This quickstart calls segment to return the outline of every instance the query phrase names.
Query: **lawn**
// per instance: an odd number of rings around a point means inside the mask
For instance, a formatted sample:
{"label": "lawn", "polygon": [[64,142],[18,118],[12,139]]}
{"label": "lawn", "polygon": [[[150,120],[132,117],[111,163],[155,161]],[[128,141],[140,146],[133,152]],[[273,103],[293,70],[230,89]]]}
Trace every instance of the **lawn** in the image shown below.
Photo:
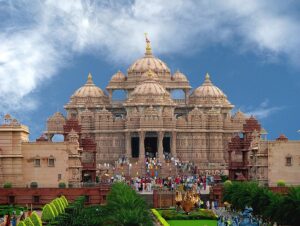
{"label": "lawn", "polygon": [[217,226],[217,221],[215,220],[170,220],[166,221],[171,225],[169,226]]}

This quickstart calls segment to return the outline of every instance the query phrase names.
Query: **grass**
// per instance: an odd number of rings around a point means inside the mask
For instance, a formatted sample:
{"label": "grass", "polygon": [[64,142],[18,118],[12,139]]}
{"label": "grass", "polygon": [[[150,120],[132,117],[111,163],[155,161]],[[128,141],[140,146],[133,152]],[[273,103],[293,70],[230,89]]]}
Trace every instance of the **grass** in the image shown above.
{"label": "grass", "polygon": [[217,221],[215,220],[170,220],[166,221],[171,225],[169,226],[217,226]]}

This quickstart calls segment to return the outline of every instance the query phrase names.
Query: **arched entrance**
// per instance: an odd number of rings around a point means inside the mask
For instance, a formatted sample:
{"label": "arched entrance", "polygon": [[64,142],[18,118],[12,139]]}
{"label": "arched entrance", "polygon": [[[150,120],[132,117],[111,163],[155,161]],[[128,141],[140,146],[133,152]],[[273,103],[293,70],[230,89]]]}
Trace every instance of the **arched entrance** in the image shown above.
{"label": "arched entrance", "polygon": [[157,157],[158,147],[158,137],[156,132],[146,132],[145,141],[144,139],[145,152],[145,156],[150,158]]}

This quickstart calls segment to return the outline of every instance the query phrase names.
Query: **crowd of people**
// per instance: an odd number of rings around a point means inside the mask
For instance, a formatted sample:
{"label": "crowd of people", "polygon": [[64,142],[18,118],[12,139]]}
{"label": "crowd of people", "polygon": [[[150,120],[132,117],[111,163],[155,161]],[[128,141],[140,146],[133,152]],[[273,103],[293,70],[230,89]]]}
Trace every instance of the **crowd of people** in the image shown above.
{"label": "crowd of people", "polygon": [[18,221],[21,221],[25,219],[25,212],[21,211],[19,217],[14,210],[13,212],[12,210],[12,214],[10,213],[9,213],[4,217],[6,218],[1,219],[0,224],[2,220],[4,226],[16,226]]}
{"label": "crowd of people", "polygon": [[165,178],[157,177],[159,178],[153,177],[137,177],[131,178],[130,183],[130,184],[136,191],[143,192],[150,192],[155,188],[167,190],[172,191],[179,189],[179,190],[183,190],[194,189],[196,192],[200,194],[201,190],[206,190],[207,188],[207,178],[204,176],[178,176],[176,177],[163,177]]}

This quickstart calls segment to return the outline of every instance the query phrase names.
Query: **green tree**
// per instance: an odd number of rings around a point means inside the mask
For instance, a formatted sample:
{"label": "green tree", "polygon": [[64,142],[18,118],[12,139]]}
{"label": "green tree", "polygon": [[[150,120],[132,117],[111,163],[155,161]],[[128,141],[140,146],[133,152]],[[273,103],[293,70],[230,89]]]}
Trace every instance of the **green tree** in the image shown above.
{"label": "green tree", "polygon": [[281,204],[281,207],[282,223],[294,225],[299,225],[300,221],[300,187],[293,187],[291,188],[290,188],[287,196],[285,196]]}
{"label": "green tree", "polygon": [[30,217],[31,221],[33,222],[34,226],[42,226],[42,222],[40,218],[35,211],[33,211]]}
{"label": "green tree", "polygon": [[112,187],[110,192],[107,197],[107,204],[105,208],[106,214],[104,214],[105,218],[106,225],[134,226],[143,225],[153,225],[149,213],[147,206],[144,200],[139,196],[137,194],[134,190],[124,183],[115,183]]}

